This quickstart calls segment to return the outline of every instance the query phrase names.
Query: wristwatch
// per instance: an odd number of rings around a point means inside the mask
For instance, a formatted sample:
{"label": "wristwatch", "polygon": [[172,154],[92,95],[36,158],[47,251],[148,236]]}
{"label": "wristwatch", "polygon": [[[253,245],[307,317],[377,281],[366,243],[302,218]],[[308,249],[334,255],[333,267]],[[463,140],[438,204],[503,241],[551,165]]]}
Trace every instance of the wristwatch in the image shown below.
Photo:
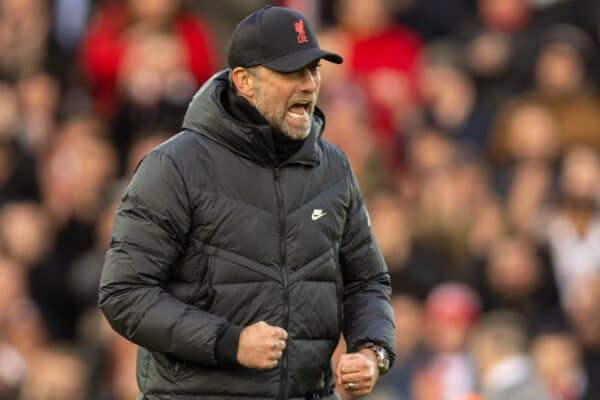
{"label": "wristwatch", "polygon": [[375,353],[377,361],[377,366],[379,371],[379,375],[385,374],[390,368],[390,361],[387,350],[381,346],[372,343],[368,343],[360,348],[366,348],[371,350]]}

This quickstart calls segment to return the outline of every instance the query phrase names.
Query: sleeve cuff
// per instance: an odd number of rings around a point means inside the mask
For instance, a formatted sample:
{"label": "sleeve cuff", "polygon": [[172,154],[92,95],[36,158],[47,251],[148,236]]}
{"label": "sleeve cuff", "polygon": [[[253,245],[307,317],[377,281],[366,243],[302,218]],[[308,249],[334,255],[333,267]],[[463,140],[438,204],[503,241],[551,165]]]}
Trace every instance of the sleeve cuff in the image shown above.
{"label": "sleeve cuff", "polygon": [[219,363],[227,365],[238,365],[237,358],[237,353],[239,342],[239,338],[241,333],[242,327],[236,325],[230,324],[224,326],[219,333],[215,349],[215,357]]}

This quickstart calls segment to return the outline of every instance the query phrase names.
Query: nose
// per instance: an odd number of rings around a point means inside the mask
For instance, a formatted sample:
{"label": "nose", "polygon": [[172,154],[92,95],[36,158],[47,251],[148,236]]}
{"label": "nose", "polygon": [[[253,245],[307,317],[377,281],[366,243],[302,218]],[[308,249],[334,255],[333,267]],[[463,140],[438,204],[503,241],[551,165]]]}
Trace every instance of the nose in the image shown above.
{"label": "nose", "polygon": [[302,71],[302,73],[300,85],[300,89],[305,92],[311,93],[316,91],[318,86],[319,78],[320,80],[319,72],[311,68],[305,67]]}

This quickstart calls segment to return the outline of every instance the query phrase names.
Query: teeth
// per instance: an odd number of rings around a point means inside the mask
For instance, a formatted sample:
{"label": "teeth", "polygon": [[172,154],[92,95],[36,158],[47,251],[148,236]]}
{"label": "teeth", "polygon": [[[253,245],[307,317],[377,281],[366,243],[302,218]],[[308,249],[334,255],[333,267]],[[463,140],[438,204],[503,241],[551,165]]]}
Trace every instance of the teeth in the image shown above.
{"label": "teeth", "polygon": [[301,118],[306,119],[308,116],[308,114],[305,109],[302,113],[297,113],[290,110],[289,109],[287,113],[291,116],[295,118]]}
{"label": "teeth", "polygon": [[299,120],[307,121],[310,117],[309,110],[311,102],[309,101],[299,101],[291,104],[292,106],[288,108],[287,113],[292,118]]}

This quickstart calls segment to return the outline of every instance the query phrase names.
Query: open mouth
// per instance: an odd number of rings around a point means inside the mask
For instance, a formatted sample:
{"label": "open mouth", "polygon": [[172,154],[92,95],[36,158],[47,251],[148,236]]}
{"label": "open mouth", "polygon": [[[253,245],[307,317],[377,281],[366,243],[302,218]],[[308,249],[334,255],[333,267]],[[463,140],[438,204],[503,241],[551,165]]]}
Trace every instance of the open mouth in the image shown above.
{"label": "open mouth", "polygon": [[301,119],[308,119],[310,115],[311,107],[312,102],[308,101],[300,101],[292,104],[288,109],[287,114],[294,118]]}

